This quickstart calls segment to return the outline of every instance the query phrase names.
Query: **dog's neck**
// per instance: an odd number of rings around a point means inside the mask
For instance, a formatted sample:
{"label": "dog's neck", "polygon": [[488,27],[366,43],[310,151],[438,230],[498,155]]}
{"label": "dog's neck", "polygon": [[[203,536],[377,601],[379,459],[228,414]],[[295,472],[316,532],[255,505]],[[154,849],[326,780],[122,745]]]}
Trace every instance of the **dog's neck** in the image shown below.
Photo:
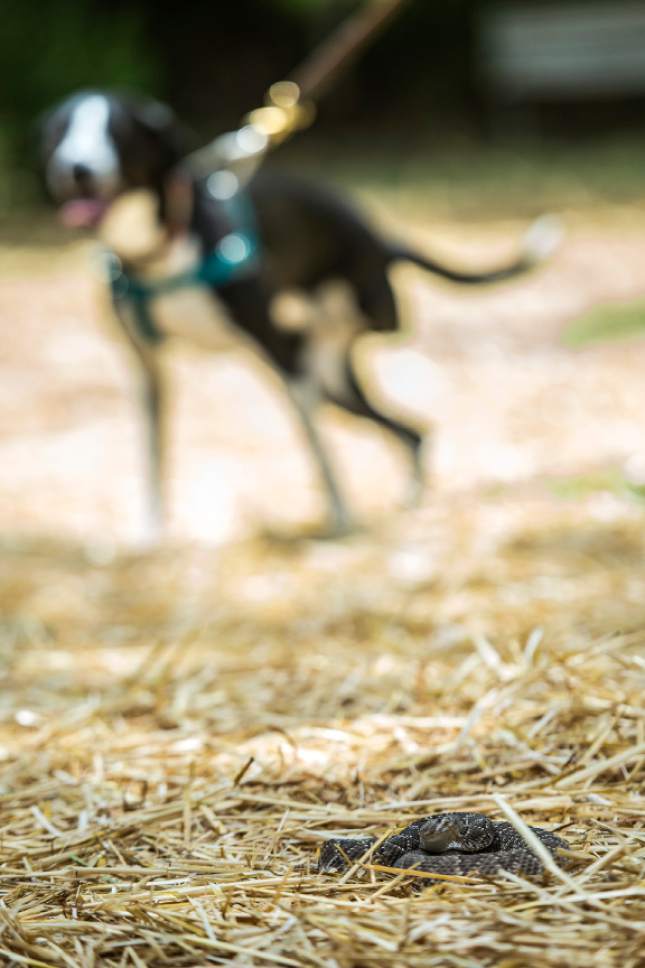
{"label": "dog's neck", "polygon": [[188,231],[192,218],[195,200],[194,182],[189,172],[180,167],[172,170],[165,179],[160,194],[160,216],[167,229],[168,233],[172,236],[184,234]]}
{"label": "dog's neck", "polygon": [[188,233],[193,211],[194,197],[193,183],[185,173],[177,170],[168,175],[160,189],[137,189],[121,194],[111,205],[100,226],[99,237],[103,244],[110,248],[131,271],[140,271],[163,258],[176,241]]}

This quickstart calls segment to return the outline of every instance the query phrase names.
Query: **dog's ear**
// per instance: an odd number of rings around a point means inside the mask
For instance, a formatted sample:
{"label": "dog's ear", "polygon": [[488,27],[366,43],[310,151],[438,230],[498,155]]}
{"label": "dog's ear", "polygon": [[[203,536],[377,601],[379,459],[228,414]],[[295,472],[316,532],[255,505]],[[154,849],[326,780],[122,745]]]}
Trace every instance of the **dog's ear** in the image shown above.
{"label": "dog's ear", "polygon": [[161,102],[151,98],[138,98],[129,102],[133,117],[137,123],[153,141],[163,156],[165,163],[170,166],[180,161],[186,154],[190,147],[191,137],[187,128],[179,122],[171,108]]}
{"label": "dog's ear", "polygon": [[31,119],[26,129],[25,139],[32,150],[32,157],[37,156],[42,157],[50,146],[49,143],[54,141],[65,121],[61,111],[61,104],[59,103],[42,110],[37,116]]}
{"label": "dog's ear", "polygon": [[46,165],[49,156],[62,136],[67,120],[61,110],[61,104],[59,103],[42,111],[32,119],[25,127],[19,141],[19,147],[24,157],[30,159],[29,173],[42,200],[51,202],[51,196],[46,177]]}

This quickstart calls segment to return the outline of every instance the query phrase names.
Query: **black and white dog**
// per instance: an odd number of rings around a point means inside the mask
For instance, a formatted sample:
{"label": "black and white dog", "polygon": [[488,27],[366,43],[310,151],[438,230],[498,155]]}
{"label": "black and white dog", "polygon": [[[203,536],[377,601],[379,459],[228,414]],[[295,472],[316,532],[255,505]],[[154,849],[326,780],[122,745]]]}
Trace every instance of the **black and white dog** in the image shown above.
{"label": "black and white dog", "polygon": [[[42,159],[48,190],[68,224],[96,228],[114,255],[111,266],[115,310],[141,366],[143,397],[147,416],[152,526],[158,527],[162,515],[163,391],[157,349],[164,335],[186,336],[214,348],[222,343],[222,321],[249,339],[282,376],[324,478],[336,529],[346,529],[349,518],[311,416],[316,403],[326,399],[395,433],[411,454],[416,492],[423,486],[420,433],[374,408],[357,377],[352,348],[359,333],[369,331],[395,331],[399,326],[396,304],[387,273],[392,264],[404,259],[456,283],[488,283],[514,276],[542,260],[554,248],[551,229],[529,232],[521,254],[511,265],[488,272],[468,273],[447,268],[403,245],[381,238],[345,201],[309,181],[262,171],[253,176],[242,192],[234,165],[208,175],[195,174],[184,162],[186,148],[182,130],[169,108],[157,102],[95,91],[77,93],[49,112],[42,127]],[[314,299],[323,286],[341,280],[351,292],[359,311],[352,323],[329,319],[303,328],[286,325],[274,308],[283,294],[295,291]]]}

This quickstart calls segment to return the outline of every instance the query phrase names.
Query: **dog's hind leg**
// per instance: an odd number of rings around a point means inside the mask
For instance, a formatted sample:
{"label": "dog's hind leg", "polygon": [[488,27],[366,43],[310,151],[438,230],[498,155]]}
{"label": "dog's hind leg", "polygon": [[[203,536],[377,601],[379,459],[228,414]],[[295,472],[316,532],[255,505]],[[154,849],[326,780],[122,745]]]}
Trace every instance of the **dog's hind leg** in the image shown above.
{"label": "dog's hind leg", "polygon": [[274,325],[270,315],[269,305],[261,286],[248,280],[243,286],[232,284],[227,290],[234,316],[243,323],[244,329],[255,341],[263,356],[273,367],[283,382],[313,455],[325,489],[331,515],[331,534],[336,535],[344,534],[351,530],[351,517],[342,496],[337,480],[315,424],[314,417],[321,395],[315,381],[307,371],[305,354],[306,340],[301,333],[281,331]]}
{"label": "dog's hind leg", "polygon": [[395,296],[387,275],[387,266],[379,262],[368,272],[364,272],[365,280],[356,286],[356,296],[357,302],[371,329],[380,332],[392,332],[400,329],[400,319]]}
{"label": "dog's hind leg", "polygon": [[326,490],[332,518],[331,523],[332,535],[341,535],[349,533],[353,528],[353,522],[336,480],[335,475],[314,421],[314,415],[322,396],[317,382],[307,375],[297,377],[287,377],[286,383],[290,398],[298,415],[307,440],[315,459]]}
{"label": "dog's hind leg", "polygon": [[325,396],[327,400],[354,415],[368,419],[392,433],[404,444],[410,456],[412,467],[412,475],[405,501],[406,506],[417,506],[421,498],[425,485],[425,474],[422,447],[424,438],[418,431],[380,412],[368,399],[361,385],[350,352],[344,359],[345,379],[343,389],[325,389]]}
{"label": "dog's hind leg", "polygon": [[[417,506],[422,496],[425,484],[425,472],[422,450],[423,438],[418,431],[380,412],[368,399],[360,382],[352,355],[352,344],[348,343],[342,358],[336,364],[342,378],[339,382],[339,387],[327,391],[326,395],[329,400],[351,413],[371,420],[397,436],[409,451],[412,467],[412,475],[405,502],[406,506]],[[393,332],[400,329],[399,315],[395,297],[385,270],[375,266],[366,283],[358,287],[357,302],[372,331],[383,332]]]}

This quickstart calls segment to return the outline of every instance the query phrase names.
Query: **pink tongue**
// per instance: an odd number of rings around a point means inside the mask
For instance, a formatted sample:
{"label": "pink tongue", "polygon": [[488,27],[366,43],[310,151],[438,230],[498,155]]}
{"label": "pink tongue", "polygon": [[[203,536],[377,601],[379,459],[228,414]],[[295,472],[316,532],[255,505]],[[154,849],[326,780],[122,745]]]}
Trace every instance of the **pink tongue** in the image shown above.
{"label": "pink tongue", "polygon": [[105,211],[105,203],[97,199],[75,199],[64,204],[61,208],[59,214],[61,221],[66,227],[73,228],[85,228],[95,226]]}

